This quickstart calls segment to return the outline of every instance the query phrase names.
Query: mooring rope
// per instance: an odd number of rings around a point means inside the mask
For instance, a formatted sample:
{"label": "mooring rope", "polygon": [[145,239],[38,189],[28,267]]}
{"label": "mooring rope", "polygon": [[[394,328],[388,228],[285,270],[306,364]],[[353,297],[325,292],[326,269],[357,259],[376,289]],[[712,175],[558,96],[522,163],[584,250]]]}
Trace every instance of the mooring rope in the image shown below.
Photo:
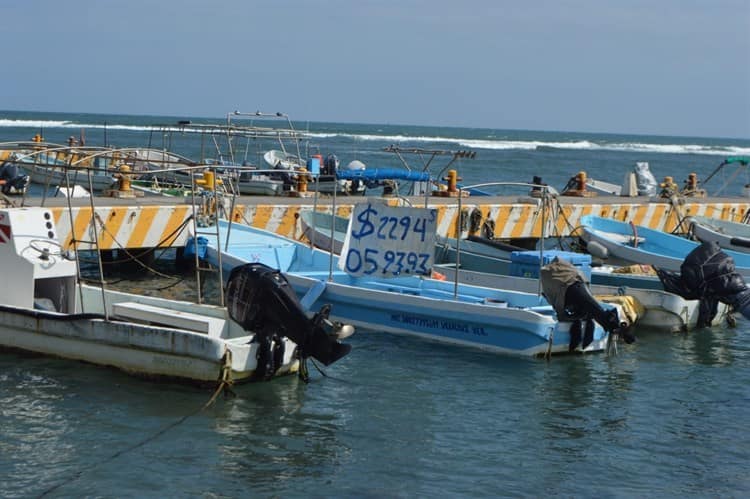
{"label": "mooring rope", "polygon": [[208,401],[198,409],[188,414],[183,416],[140,441],[130,446],[120,450],[96,463],[74,473],[66,479],[42,492],[38,497],[45,497],[63,487],[81,478],[85,473],[93,470],[123,455],[133,451],[151,442],[167,432],[183,423],[190,418],[198,414],[213,405],[219,394],[223,392],[228,396],[236,397],[236,394],[230,389],[233,384],[231,365],[231,353],[228,349],[224,356],[217,387]]}

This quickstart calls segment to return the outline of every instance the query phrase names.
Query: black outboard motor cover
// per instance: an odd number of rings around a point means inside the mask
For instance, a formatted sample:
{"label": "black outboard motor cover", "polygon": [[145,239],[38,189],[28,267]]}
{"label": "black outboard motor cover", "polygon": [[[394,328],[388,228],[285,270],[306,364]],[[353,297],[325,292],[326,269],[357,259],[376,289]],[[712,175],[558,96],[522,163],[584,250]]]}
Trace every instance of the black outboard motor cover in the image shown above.
{"label": "black outboard motor cover", "polygon": [[339,160],[335,154],[329,154],[324,160],[323,167],[325,170],[325,174],[330,175],[335,175],[339,164]]}
{"label": "black outboard motor cover", "polygon": [[313,357],[327,366],[348,354],[351,349],[350,345],[340,343],[334,335],[329,335],[321,325],[322,319],[328,319],[319,315],[311,319],[307,317],[296,294],[284,276],[278,271],[260,263],[250,263],[236,267],[231,271],[226,290],[227,307],[231,318],[237,322],[246,330],[267,339],[275,335],[279,337],[286,336],[297,344],[302,358]]}
{"label": "black outboard motor cover", "polygon": [[700,300],[699,318],[698,323],[699,327],[710,325],[717,312],[718,302],[730,305],[744,316],[750,319],[750,292],[742,276],[736,270],[733,258],[722,251],[717,242],[704,242],[686,256],[681,266],[680,274],[660,269],[655,269],[666,291],[674,293],[686,299]]}

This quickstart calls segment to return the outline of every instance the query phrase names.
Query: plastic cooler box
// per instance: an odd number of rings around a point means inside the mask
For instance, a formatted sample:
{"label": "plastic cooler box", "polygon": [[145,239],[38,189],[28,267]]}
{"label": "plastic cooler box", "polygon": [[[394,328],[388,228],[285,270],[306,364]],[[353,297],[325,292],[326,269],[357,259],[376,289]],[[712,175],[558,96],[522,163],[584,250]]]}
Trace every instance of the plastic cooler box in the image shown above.
{"label": "plastic cooler box", "polygon": [[[510,275],[519,277],[539,278],[540,260],[540,252],[535,250],[533,251],[515,251],[511,253]],[[566,260],[578,268],[590,283],[591,277],[591,255],[573,252],[554,250],[545,250],[543,254],[543,259],[542,266],[549,263],[556,257]]]}

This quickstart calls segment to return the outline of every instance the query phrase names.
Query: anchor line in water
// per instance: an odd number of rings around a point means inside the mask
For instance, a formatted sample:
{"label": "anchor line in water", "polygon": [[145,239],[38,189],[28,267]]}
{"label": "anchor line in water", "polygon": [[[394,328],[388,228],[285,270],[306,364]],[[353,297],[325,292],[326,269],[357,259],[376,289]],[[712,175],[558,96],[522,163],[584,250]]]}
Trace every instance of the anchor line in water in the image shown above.
{"label": "anchor line in water", "polygon": [[85,473],[89,472],[124,455],[144,446],[183,423],[190,418],[205,410],[213,404],[220,393],[224,392],[226,396],[236,397],[236,395],[231,389],[233,382],[231,378],[231,357],[228,350],[225,356],[225,361],[220,374],[217,387],[208,401],[199,408],[191,413],[185,415],[158,430],[144,439],[130,446],[118,451],[106,458],[76,472],[66,479],[42,492],[37,497],[42,498],[75,481],[82,477]]}

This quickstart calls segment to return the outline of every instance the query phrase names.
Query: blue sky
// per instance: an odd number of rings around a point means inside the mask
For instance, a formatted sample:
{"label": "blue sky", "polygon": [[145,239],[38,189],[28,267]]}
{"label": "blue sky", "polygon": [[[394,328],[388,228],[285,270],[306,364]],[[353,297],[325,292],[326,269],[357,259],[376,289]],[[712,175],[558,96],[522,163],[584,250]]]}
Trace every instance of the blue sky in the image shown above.
{"label": "blue sky", "polygon": [[569,1],[399,0],[1,0],[0,9],[3,31],[0,109],[220,117],[232,110],[286,112],[295,120],[444,125],[517,129],[636,133],[750,138],[750,0],[573,0]]}

